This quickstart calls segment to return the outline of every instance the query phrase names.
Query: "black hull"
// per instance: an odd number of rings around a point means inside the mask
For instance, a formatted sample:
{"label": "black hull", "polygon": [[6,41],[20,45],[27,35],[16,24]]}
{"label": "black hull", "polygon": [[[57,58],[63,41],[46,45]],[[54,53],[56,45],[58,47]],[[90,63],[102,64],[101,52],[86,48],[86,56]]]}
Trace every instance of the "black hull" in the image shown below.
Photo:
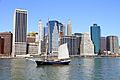
{"label": "black hull", "polygon": [[44,65],[69,65],[70,61],[35,61],[37,64],[37,66]]}

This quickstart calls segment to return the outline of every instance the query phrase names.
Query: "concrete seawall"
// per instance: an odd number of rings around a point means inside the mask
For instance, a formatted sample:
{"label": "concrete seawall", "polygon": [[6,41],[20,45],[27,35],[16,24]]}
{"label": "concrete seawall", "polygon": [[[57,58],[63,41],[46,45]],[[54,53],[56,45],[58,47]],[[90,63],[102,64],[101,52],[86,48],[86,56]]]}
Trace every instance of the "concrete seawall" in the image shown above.
{"label": "concrete seawall", "polygon": [[[87,58],[94,57],[92,58],[97,57],[120,57],[120,55],[87,55],[83,56],[79,55],[70,55],[71,59],[73,57],[82,57]],[[44,58],[44,56],[39,56],[27,57],[17,57],[5,56],[0,56],[0,58],[4,58],[8,59],[8,58],[12,59],[25,58]],[[51,59],[56,58],[58,57],[55,56],[48,56],[49,60],[51,57]]]}

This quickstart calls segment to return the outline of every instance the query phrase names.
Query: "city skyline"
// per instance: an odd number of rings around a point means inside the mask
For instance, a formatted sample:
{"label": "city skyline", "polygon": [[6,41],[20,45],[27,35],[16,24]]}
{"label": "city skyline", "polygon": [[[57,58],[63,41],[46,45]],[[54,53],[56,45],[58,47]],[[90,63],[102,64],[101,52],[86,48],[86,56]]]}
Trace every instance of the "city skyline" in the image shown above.
{"label": "city skyline", "polygon": [[[45,27],[49,17],[51,21],[52,20],[57,20],[65,24],[67,30],[67,23],[69,19],[69,17],[72,23],[72,33],[79,32],[89,32],[90,30],[90,26],[95,23],[101,26],[101,36],[115,35],[119,37],[120,37],[119,29],[117,29],[120,25],[119,23],[120,15],[119,16],[120,10],[119,12],[120,7],[119,6],[120,2],[119,0],[115,1],[110,1],[106,0],[105,2],[104,0],[98,1],[92,0],[88,1],[86,0],[84,1],[80,0],[68,1],[70,0],[60,1],[54,1],[56,0],[50,1],[45,1],[47,0],[41,1],[33,1],[23,0],[25,1],[19,0],[13,1],[7,0],[9,1],[1,0],[0,1],[0,10],[3,12],[0,14],[0,18],[2,19],[0,23],[0,28],[1,26],[0,32],[12,31],[13,33],[13,13],[16,8],[19,8],[28,10],[28,32],[35,31],[39,32],[38,31],[38,22],[40,18],[43,22]],[[6,6],[3,5],[8,5]],[[36,5],[38,6],[35,6]],[[33,6],[35,7],[32,7]]]}

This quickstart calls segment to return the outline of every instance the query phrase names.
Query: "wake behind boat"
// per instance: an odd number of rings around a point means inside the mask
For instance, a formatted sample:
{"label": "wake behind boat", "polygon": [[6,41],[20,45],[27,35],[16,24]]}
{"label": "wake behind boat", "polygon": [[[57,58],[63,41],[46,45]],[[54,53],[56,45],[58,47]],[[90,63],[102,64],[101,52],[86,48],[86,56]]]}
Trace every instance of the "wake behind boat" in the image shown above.
{"label": "wake behind boat", "polygon": [[[58,59],[48,60],[47,58],[44,60],[35,60],[35,61],[37,65],[37,66],[44,65],[68,65],[71,61],[69,55],[67,44],[67,43],[60,45],[58,49]],[[47,56],[48,55],[44,56],[47,57]]]}

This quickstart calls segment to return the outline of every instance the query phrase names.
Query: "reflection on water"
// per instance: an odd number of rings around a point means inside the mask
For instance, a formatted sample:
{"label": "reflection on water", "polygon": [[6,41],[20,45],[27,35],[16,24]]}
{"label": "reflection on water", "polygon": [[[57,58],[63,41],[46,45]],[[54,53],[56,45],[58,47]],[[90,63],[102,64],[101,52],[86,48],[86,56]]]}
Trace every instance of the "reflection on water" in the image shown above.
{"label": "reflection on water", "polygon": [[[90,80],[93,80],[92,77],[94,73],[93,74],[94,66],[94,59],[87,58],[89,59],[83,59],[82,64],[84,65],[81,66],[81,70],[83,74],[81,75],[82,79],[86,79],[86,78]],[[83,76],[85,77],[82,77]]]}
{"label": "reflection on water", "polygon": [[26,80],[26,76],[27,78],[26,73],[26,67],[28,66],[24,65],[25,64],[25,60],[21,59],[23,60],[19,59],[15,60],[17,59],[13,59],[11,62],[11,79],[14,80]]}
{"label": "reflection on water", "polygon": [[0,80],[120,80],[120,58],[81,58],[77,57],[79,58],[72,58],[72,63],[71,61],[70,65],[60,65],[48,66],[44,66],[36,67],[36,66],[35,62],[30,61],[23,59],[0,59]]}
{"label": "reflection on water", "polygon": [[[10,72],[11,72],[10,69],[11,71],[10,66],[10,62],[12,62],[8,59],[0,59],[0,80],[6,80],[10,80],[10,75],[11,77]],[[7,76],[7,79],[6,78]]]}
{"label": "reflection on water", "polygon": [[43,80],[69,80],[69,66],[61,66],[56,65],[52,66],[46,66],[38,67],[37,69],[41,70],[42,73],[40,73],[40,79]]}
{"label": "reflection on water", "polygon": [[69,76],[68,78],[69,72],[69,66],[66,65],[66,66],[61,65],[57,66],[59,65],[50,66],[46,66],[36,67],[36,64],[34,62],[25,60],[23,58],[22,60],[20,59],[15,60],[17,59],[11,61],[11,79],[14,80],[69,80]]}

